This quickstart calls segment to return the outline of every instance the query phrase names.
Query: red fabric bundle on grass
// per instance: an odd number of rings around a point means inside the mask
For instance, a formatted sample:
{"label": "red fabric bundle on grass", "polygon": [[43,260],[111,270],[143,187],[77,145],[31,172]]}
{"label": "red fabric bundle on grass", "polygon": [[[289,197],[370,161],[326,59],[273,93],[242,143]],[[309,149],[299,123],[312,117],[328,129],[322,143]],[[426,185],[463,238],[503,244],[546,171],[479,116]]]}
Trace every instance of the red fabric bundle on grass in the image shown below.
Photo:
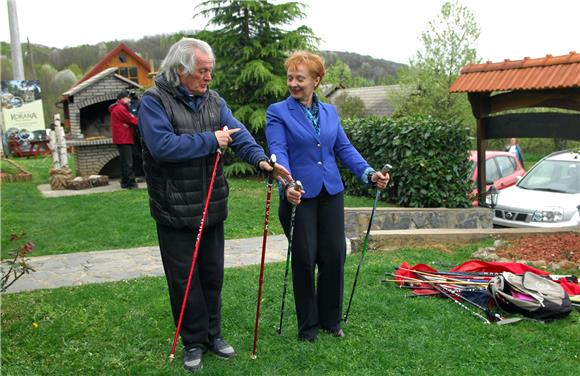
{"label": "red fabric bundle on grass", "polygon": [[[520,275],[526,272],[531,272],[541,276],[547,276],[551,273],[520,263],[498,262],[488,262],[476,260],[470,260],[449,270],[451,272],[462,272],[466,273],[477,272],[494,273],[509,272]],[[402,284],[409,281],[409,279],[418,279],[417,275],[410,270],[415,270],[423,272],[438,272],[437,270],[425,264],[417,264],[411,267],[407,262],[403,262],[398,269],[396,273],[396,278]],[[580,285],[570,282],[563,278],[556,280],[570,296],[580,295]],[[431,287],[428,283],[417,281],[418,286],[423,288],[415,290],[414,293],[419,295],[426,294],[432,294],[438,291],[427,288]]]}

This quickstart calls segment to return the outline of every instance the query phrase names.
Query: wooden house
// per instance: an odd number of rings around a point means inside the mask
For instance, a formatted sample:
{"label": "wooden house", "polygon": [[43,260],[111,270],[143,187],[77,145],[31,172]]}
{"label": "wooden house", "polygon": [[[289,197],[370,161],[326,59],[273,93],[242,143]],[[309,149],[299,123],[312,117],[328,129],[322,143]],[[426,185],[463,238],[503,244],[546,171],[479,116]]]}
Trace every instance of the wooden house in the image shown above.
{"label": "wooden house", "polygon": [[87,80],[106,69],[114,67],[119,68],[116,73],[141,86],[147,88],[153,85],[153,78],[149,76],[151,69],[150,63],[148,63],[124,43],[121,43],[104,57],[86,74],[77,82],[77,85]]}

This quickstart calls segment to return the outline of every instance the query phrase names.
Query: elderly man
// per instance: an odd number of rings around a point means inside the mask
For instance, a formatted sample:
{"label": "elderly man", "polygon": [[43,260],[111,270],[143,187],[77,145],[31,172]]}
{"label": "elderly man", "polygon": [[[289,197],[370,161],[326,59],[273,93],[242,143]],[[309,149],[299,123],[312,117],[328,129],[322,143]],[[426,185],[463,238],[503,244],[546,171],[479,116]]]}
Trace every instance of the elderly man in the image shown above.
{"label": "elderly man", "polygon": [[[139,111],[139,126],[144,142],[143,154],[145,175],[147,181],[151,213],[156,222],[161,256],[168,285],[173,317],[177,325],[193,252],[217,149],[231,146],[239,157],[266,172],[273,171],[262,148],[257,144],[244,125],[234,118],[226,103],[217,92],[209,89],[215,60],[212,49],[206,42],[190,38],[184,38],[172,46],[162,64],[154,87],[144,93]],[[221,358],[229,359],[235,355],[234,349],[222,337],[220,321],[221,297],[224,262],[224,221],[227,215],[228,186],[220,163],[217,171],[197,260],[180,332],[185,351],[183,367],[191,372],[202,368],[202,354],[209,350]],[[274,173],[280,178],[292,180],[287,170],[276,164]],[[221,130],[226,125],[230,130]]]}

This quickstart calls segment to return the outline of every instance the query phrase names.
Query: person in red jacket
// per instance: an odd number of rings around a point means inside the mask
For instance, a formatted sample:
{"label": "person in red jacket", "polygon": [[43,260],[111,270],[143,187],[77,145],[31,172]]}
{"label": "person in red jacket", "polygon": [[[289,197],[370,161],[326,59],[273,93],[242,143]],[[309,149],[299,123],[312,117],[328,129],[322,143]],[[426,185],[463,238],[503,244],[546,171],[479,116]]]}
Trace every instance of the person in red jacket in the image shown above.
{"label": "person in red jacket", "polygon": [[129,112],[128,105],[131,100],[129,91],[123,90],[117,96],[117,101],[108,107],[111,117],[112,138],[113,144],[117,145],[121,161],[121,187],[127,189],[133,189],[138,187],[135,177],[133,166],[133,148],[135,127],[138,125],[138,119]]}

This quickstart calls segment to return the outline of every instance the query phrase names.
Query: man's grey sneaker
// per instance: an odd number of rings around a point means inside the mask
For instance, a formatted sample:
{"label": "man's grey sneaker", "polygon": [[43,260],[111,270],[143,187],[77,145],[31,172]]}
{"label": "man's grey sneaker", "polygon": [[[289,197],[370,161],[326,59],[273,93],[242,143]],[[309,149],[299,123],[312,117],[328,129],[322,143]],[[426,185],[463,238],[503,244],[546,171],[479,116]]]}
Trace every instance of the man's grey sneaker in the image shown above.
{"label": "man's grey sneaker", "polygon": [[222,337],[217,337],[211,342],[209,346],[209,350],[219,357],[225,359],[229,359],[235,356],[235,351],[232,346],[227,343]]}
{"label": "man's grey sneaker", "polygon": [[184,357],[183,368],[191,372],[202,369],[202,359],[203,351],[200,347],[195,347],[185,351]]}

